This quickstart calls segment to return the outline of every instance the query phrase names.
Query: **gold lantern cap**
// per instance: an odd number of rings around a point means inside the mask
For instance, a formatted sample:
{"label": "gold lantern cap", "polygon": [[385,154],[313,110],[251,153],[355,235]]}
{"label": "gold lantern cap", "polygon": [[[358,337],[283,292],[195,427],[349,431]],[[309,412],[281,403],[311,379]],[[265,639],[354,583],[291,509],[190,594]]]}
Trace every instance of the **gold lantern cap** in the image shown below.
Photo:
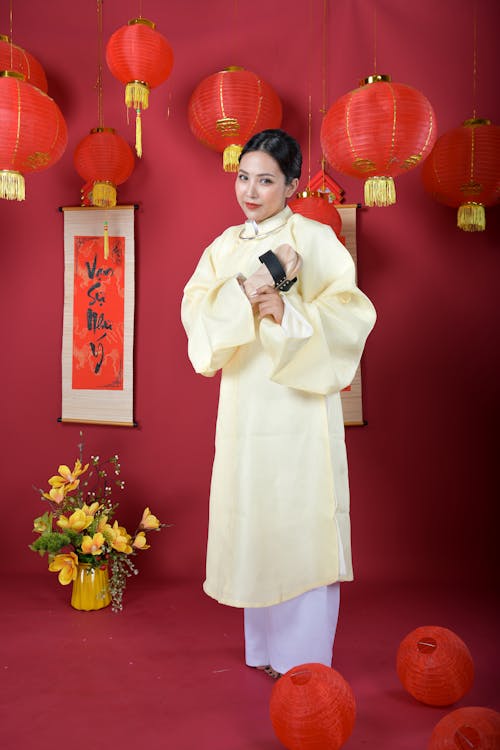
{"label": "gold lantern cap", "polygon": [[153,22],[145,18],[141,17],[137,18],[135,18],[128,21],[128,25],[142,24],[147,26],[152,29],[155,29],[156,24]]}
{"label": "gold lantern cap", "polygon": [[360,80],[359,85],[361,86],[377,82],[391,82],[391,76],[386,74],[374,74]]}
{"label": "gold lantern cap", "polygon": [[463,126],[468,127],[491,125],[491,120],[484,118],[474,118],[476,117],[467,119],[463,122]]}
{"label": "gold lantern cap", "polygon": [[101,132],[109,132],[115,135],[116,131],[114,128],[108,127],[97,127],[92,129],[91,128],[90,134],[93,134]]}
{"label": "gold lantern cap", "polygon": [[328,200],[328,195],[326,192],[316,191],[310,190],[308,187],[304,190],[296,193],[296,199],[304,199],[310,197],[319,197]]}
{"label": "gold lantern cap", "polygon": [[26,76],[23,74],[17,71],[11,70],[2,70],[4,71],[0,71],[0,77],[9,77],[18,79],[24,81],[26,80]]}

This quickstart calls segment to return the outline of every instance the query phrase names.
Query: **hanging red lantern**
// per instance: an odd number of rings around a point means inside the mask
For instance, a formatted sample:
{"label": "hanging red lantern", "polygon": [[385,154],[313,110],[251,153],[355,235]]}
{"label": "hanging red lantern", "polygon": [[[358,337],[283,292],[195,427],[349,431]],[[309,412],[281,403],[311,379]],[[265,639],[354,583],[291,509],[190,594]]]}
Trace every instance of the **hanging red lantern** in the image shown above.
{"label": "hanging red lantern", "polygon": [[250,137],[261,130],[280,127],[282,118],[282,107],[280,99],[271,86],[254,73],[239,67],[233,66],[211,75],[201,81],[191,95],[188,107],[188,117],[191,130],[196,138],[211,149],[223,153],[223,166],[225,171],[233,172],[238,170],[238,160],[243,146]]}
{"label": "hanging red lantern", "polygon": [[155,23],[142,17],[130,20],[127,25],[120,28],[111,35],[106,48],[106,61],[112,74],[125,85],[125,101],[127,108],[133,108],[136,112],[136,151],[138,156],[142,157],[142,143],[141,110],[146,110],[149,105],[149,91],[164,82],[170,74],[173,66],[173,51],[167,39],[155,29]]}
{"label": "hanging red lantern", "polygon": [[456,709],[445,716],[437,723],[431,735],[427,750],[500,750],[500,713],[490,708],[473,706]]}
{"label": "hanging red lantern", "polygon": [[298,213],[306,217],[331,226],[337,237],[340,237],[342,225],[342,220],[340,215],[333,202],[330,202],[328,193],[317,191],[306,190],[297,194],[295,199],[288,201],[288,205],[294,213]]}
{"label": "hanging red lantern", "polygon": [[56,162],[63,155],[67,142],[67,128],[61,112],[55,102],[44,92],[24,81],[21,73],[10,71],[0,71],[0,198],[12,200],[25,200],[25,173],[42,171]]}
{"label": "hanging red lantern", "polygon": [[437,201],[451,207],[458,208],[457,226],[464,231],[482,231],[486,228],[485,206],[492,206],[500,202],[500,126],[492,125],[490,120],[474,118],[465,121],[462,125],[447,132],[438,138],[422,170],[422,178],[425,190]]}
{"label": "hanging red lantern", "polygon": [[77,172],[86,182],[84,190],[92,205],[105,208],[115,207],[116,203],[116,187],[127,179],[132,173],[134,166],[134,156],[129,144],[111,128],[98,127],[93,130],[79,142],[74,153],[74,165]]}
{"label": "hanging red lantern", "polygon": [[16,71],[22,74],[27,83],[34,85],[45,93],[48,91],[48,86],[46,76],[42,66],[30,53],[14,44],[10,42],[8,36],[0,34],[0,70],[11,70]]}
{"label": "hanging red lantern", "polygon": [[344,95],[333,104],[325,116],[321,128],[321,145],[326,158],[333,168],[347,175],[365,179],[364,192],[366,206],[385,206],[395,203],[395,188],[393,178],[408,171],[421,163],[429,153],[436,139],[436,118],[431,104],[421,92],[407,85],[391,82],[390,76],[374,75],[361,82],[358,88]]}
{"label": "hanging red lantern", "polygon": [[354,727],[356,711],[355,700],[351,687],[339,673],[327,666],[317,663],[309,663],[292,668],[278,680],[273,688],[270,703],[270,717],[275,734],[282,744],[290,750],[317,750],[324,748],[330,750],[338,750],[350,736]]}
{"label": "hanging red lantern", "polygon": [[401,642],[397,654],[397,674],[404,688],[417,700],[427,705],[438,706],[447,706],[461,699],[472,687],[474,676],[474,669],[471,655],[465,643],[451,630],[437,626],[426,626],[417,628],[408,634]]}

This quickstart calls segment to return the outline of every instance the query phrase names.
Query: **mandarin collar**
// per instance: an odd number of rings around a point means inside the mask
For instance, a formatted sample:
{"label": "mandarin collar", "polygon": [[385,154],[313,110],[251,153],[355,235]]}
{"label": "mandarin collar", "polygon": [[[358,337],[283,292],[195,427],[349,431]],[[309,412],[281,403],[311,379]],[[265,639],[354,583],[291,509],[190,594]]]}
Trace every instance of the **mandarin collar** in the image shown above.
{"label": "mandarin collar", "polygon": [[293,212],[287,205],[282,210],[270,217],[259,223],[252,220],[247,220],[244,224],[240,233],[240,237],[244,239],[258,239],[260,235],[266,235],[284,226]]}

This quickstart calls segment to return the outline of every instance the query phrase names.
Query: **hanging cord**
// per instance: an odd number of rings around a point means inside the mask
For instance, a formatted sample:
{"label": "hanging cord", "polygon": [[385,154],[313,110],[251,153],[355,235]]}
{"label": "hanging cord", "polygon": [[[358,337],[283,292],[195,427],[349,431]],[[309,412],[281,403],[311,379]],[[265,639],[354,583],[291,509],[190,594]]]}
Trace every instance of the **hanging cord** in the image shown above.
{"label": "hanging cord", "polygon": [[98,52],[97,75],[96,87],[97,89],[97,101],[98,123],[98,128],[103,128],[103,80],[102,71],[103,67],[102,62],[102,38],[103,34],[102,13],[102,0],[97,0],[98,30]]}
{"label": "hanging cord", "polygon": [[472,99],[473,118],[476,118],[477,79],[477,0],[474,0],[473,9],[473,66]]}

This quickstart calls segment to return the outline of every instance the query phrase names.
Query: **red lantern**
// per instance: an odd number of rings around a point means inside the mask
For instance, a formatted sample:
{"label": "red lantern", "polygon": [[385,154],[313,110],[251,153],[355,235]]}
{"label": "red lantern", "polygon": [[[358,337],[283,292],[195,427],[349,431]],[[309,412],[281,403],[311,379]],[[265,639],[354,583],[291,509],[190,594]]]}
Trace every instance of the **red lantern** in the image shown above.
{"label": "red lantern", "polygon": [[500,201],[500,126],[492,125],[489,119],[468,119],[460,126],[440,136],[424,166],[422,173],[422,178],[425,189],[439,202],[458,209],[457,226],[464,231],[483,231],[486,225],[485,216],[485,206],[493,206]]}
{"label": "red lantern", "polygon": [[169,76],[173,66],[173,51],[165,37],[155,30],[155,24],[144,18],[135,18],[113,33],[106,46],[106,61],[112,74],[126,86],[125,93],[126,107],[136,109],[136,151],[138,156],[142,157],[141,111],[149,107],[149,91],[164,82]]}
{"label": "red lantern", "polygon": [[465,643],[451,630],[437,626],[424,626],[411,631],[402,641],[397,652],[397,673],[404,688],[417,700],[425,704],[435,706],[447,706],[461,699],[472,687],[474,676],[474,669],[471,655]]}
{"label": "red lantern", "polygon": [[349,685],[339,673],[324,665],[316,663],[307,663],[296,667],[290,670],[278,680],[273,688],[270,703],[270,717],[276,736],[288,750],[317,750],[324,748],[330,750],[338,750],[346,741],[351,734],[354,726],[356,710],[353,692]]}
{"label": "red lantern", "polygon": [[340,237],[342,225],[342,220],[340,215],[334,204],[330,201],[327,193],[316,191],[306,190],[296,195],[298,196],[294,199],[287,202],[292,211],[300,214],[306,217],[331,226],[337,236]]}
{"label": "red lantern", "polygon": [[463,707],[449,713],[438,722],[434,728],[428,746],[428,750],[500,750],[500,713],[492,709],[484,707]]}
{"label": "red lantern", "polygon": [[[91,192],[91,205],[107,208],[116,206],[116,186],[124,182],[132,173],[134,166],[134,158],[132,150],[127,142],[112,128],[99,128],[92,129],[89,134],[80,141],[74,152],[74,165],[76,170],[84,180],[92,185]],[[84,187],[86,193],[89,194],[89,186],[87,183]]]}
{"label": "red lantern", "polygon": [[0,75],[0,198],[21,200],[25,199],[25,184],[23,174],[28,172],[41,171],[51,166],[62,156],[67,144],[67,128],[61,112],[55,102],[46,94],[23,80],[22,74],[14,71],[2,71]]}
{"label": "red lantern", "polygon": [[415,167],[426,158],[436,139],[436,121],[432,106],[423,94],[408,85],[390,82],[390,76],[374,75],[364,80],[358,88],[346,94],[336,101],[328,111],[321,125],[321,145],[327,160],[333,168],[347,175],[366,179],[364,189],[366,206],[385,206],[395,203],[395,189],[393,177],[404,173]]}
{"label": "red lantern", "polygon": [[272,87],[252,72],[233,66],[209,76],[201,81],[192,93],[188,107],[189,125],[194,136],[205,145],[216,151],[223,152],[223,165],[225,171],[233,172],[238,170],[238,160],[243,146],[252,135],[264,129],[280,127],[282,117],[282,104]]}
{"label": "red lantern", "polygon": [[20,47],[11,43],[6,35],[0,35],[0,70],[11,70],[16,71],[22,74],[27,83],[34,85],[45,93],[49,90],[45,73],[41,65],[31,54]]}

